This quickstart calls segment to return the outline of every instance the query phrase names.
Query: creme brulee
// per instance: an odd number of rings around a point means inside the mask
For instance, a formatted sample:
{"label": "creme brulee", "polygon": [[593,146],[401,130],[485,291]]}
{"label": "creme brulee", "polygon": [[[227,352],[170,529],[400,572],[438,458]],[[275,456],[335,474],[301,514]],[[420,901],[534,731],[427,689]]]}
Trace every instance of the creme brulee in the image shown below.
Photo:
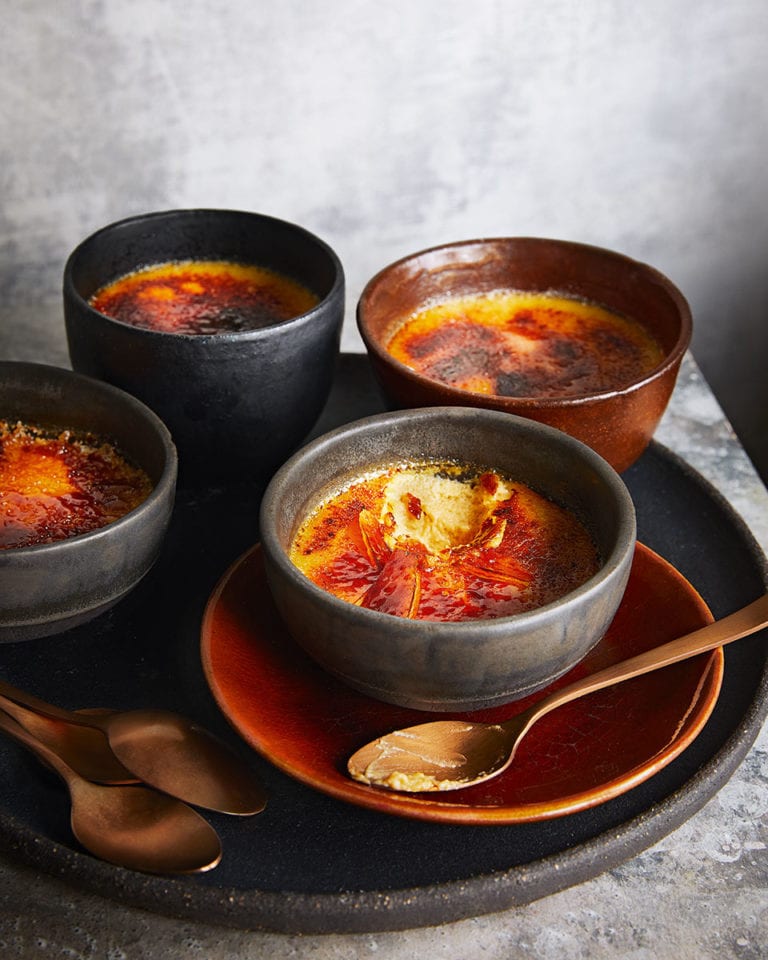
{"label": "creme brulee", "polygon": [[465,296],[433,304],[409,317],[395,332],[386,347],[392,356],[422,375],[470,392],[515,397],[572,397],[622,388],[648,375],[663,359],[663,349],[640,323],[592,303],[553,294],[498,290],[484,295]]}
{"label": "creme brulee", "polygon": [[599,569],[600,561],[588,531],[573,514],[524,485],[497,474],[454,464],[428,463],[393,466],[358,479],[321,503],[302,523],[290,549],[291,561],[317,585],[346,601],[383,612],[418,619],[447,621],[493,618],[515,614],[551,602],[585,582]]}
{"label": "creme brulee", "polygon": [[100,313],[128,324],[162,332],[191,335],[207,335],[254,330],[301,315],[314,307],[320,300],[313,292],[290,278],[261,266],[220,261],[189,261],[153,265],[130,273],[96,291],[89,300],[90,305]]}
{"label": "creme brulee", "polygon": [[25,424],[0,422],[0,549],[31,546],[62,540],[102,527],[120,518],[143,502],[152,491],[152,483],[144,471],[130,464],[112,444],[93,437],[78,437],[68,432],[51,435]]}

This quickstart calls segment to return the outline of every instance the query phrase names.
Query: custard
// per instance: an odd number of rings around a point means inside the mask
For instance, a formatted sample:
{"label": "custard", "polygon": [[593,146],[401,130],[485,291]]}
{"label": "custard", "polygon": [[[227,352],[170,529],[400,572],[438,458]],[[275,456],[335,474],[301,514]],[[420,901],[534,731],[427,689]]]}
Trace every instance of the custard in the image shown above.
{"label": "custard", "polygon": [[401,323],[386,346],[392,356],[422,375],[460,389],[483,394],[516,397],[572,397],[620,389],[647,376],[663,359],[663,349],[639,322],[610,311],[600,305],[558,295],[498,290],[485,295],[466,296],[429,305]]}
{"label": "custard", "polygon": [[135,271],[97,290],[89,300],[90,305],[100,313],[128,324],[156,331],[197,336],[254,330],[298,316],[313,308],[320,299],[310,290],[290,278],[261,266],[220,261],[190,261],[158,264]]}
{"label": "custard", "polygon": [[120,518],[143,502],[152,490],[152,483],[144,471],[130,464],[111,443],[92,437],[78,437],[67,431],[53,435],[24,424],[0,421],[0,549],[31,546],[62,540],[102,527]]}
{"label": "custard", "polygon": [[315,584],[346,601],[386,613],[418,619],[447,621],[493,618],[519,613],[549,603],[585,582],[599,569],[600,560],[588,531],[573,514],[522,484],[495,473],[457,464],[428,462],[392,466],[355,480],[322,502],[302,523],[290,548],[291,561]]}

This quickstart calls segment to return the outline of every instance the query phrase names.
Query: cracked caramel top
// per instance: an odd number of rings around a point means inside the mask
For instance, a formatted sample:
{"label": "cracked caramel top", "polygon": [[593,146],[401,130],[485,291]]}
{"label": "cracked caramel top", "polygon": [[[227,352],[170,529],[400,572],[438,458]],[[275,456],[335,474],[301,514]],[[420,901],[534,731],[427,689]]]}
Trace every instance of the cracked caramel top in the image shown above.
{"label": "cracked caramel top", "polygon": [[354,481],[319,505],[301,524],[290,551],[292,562],[318,586],[349,602],[398,616],[441,621],[492,618],[515,614],[551,602],[585,582],[599,569],[600,560],[588,531],[573,514],[524,485],[490,471],[480,471],[460,464],[431,463],[396,465]]}
{"label": "cracked caramel top", "polygon": [[220,261],[196,261],[190,260],[153,265],[135,271],[97,290],[89,300],[90,305],[100,313],[129,324],[161,332],[191,335],[206,335],[254,330],[301,315],[316,305],[320,298],[292,279],[261,266]]}
{"label": "cracked caramel top", "polygon": [[394,333],[386,347],[391,355],[418,373],[460,389],[483,394],[516,397],[572,397],[623,388],[650,373],[663,360],[663,349],[639,322],[610,311],[597,304],[553,294],[498,290],[484,295],[466,296],[432,304],[405,320]]}
{"label": "cracked caramel top", "polygon": [[67,431],[52,435],[32,426],[20,423],[12,424],[0,420],[0,549],[31,546],[62,540],[102,527],[118,519],[143,502],[152,490],[152,483],[144,471],[130,464],[114,446],[98,437],[78,437]]}

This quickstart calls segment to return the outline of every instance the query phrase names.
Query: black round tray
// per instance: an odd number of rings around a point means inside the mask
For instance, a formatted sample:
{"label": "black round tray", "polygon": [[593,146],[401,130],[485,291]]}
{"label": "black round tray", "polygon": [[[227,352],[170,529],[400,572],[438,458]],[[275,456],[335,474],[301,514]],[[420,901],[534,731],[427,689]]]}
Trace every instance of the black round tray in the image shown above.
{"label": "black round tray", "polygon": [[[716,709],[699,737],[679,758],[642,785],[596,808],[545,823],[474,827],[411,821],[343,804],[288,778],[246,747],[217,709],[203,676],[199,652],[199,625],[208,596],[227,566],[258,540],[257,519],[260,490],[244,483],[205,490],[180,490],[166,547],[155,569],[126,600],[96,621],[55,637],[0,647],[0,673],[9,681],[63,706],[166,707],[190,716],[230,742],[263,778],[271,797],[265,813],[248,819],[209,815],[222,837],[224,856],[218,869],[198,876],[165,878],[135,873],[97,860],[78,847],[69,830],[67,797],[60,782],[27,753],[9,741],[0,740],[0,848],[7,857],[63,879],[74,887],[163,915],[247,929],[261,928],[294,933],[394,930],[446,922],[523,904],[593,877],[637,854],[684,822],[726,782],[750,748],[768,711],[766,630],[727,648],[724,684]],[[703,596],[717,618],[756,598],[768,584],[765,558],[744,524],[715,489],[666,448],[654,443],[625,477],[637,507],[639,539],[675,565]],[[315,432],[384,409],[364,356],[342,355],[333,395]]]}

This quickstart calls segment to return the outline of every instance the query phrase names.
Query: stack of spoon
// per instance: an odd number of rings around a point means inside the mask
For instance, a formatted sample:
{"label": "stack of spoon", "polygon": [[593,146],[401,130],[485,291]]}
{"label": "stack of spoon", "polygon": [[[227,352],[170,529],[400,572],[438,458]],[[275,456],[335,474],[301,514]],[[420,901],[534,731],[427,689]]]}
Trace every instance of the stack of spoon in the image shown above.
{"label": "stack of spoon", "polygon": [[61,777],[71,794],[71,830],[82,846],[101,859],[134,870],[159,874],[200,872],[212,869],[221,861],[222,849],[217,831],[190,805],[217,812],[246,817],[263,811],[267,795],[258,779],[225,744],[194,722],[164,709],[142,709],[122,712],[99,710],[66,711],[0,680],[0,730],[32,751]]}

